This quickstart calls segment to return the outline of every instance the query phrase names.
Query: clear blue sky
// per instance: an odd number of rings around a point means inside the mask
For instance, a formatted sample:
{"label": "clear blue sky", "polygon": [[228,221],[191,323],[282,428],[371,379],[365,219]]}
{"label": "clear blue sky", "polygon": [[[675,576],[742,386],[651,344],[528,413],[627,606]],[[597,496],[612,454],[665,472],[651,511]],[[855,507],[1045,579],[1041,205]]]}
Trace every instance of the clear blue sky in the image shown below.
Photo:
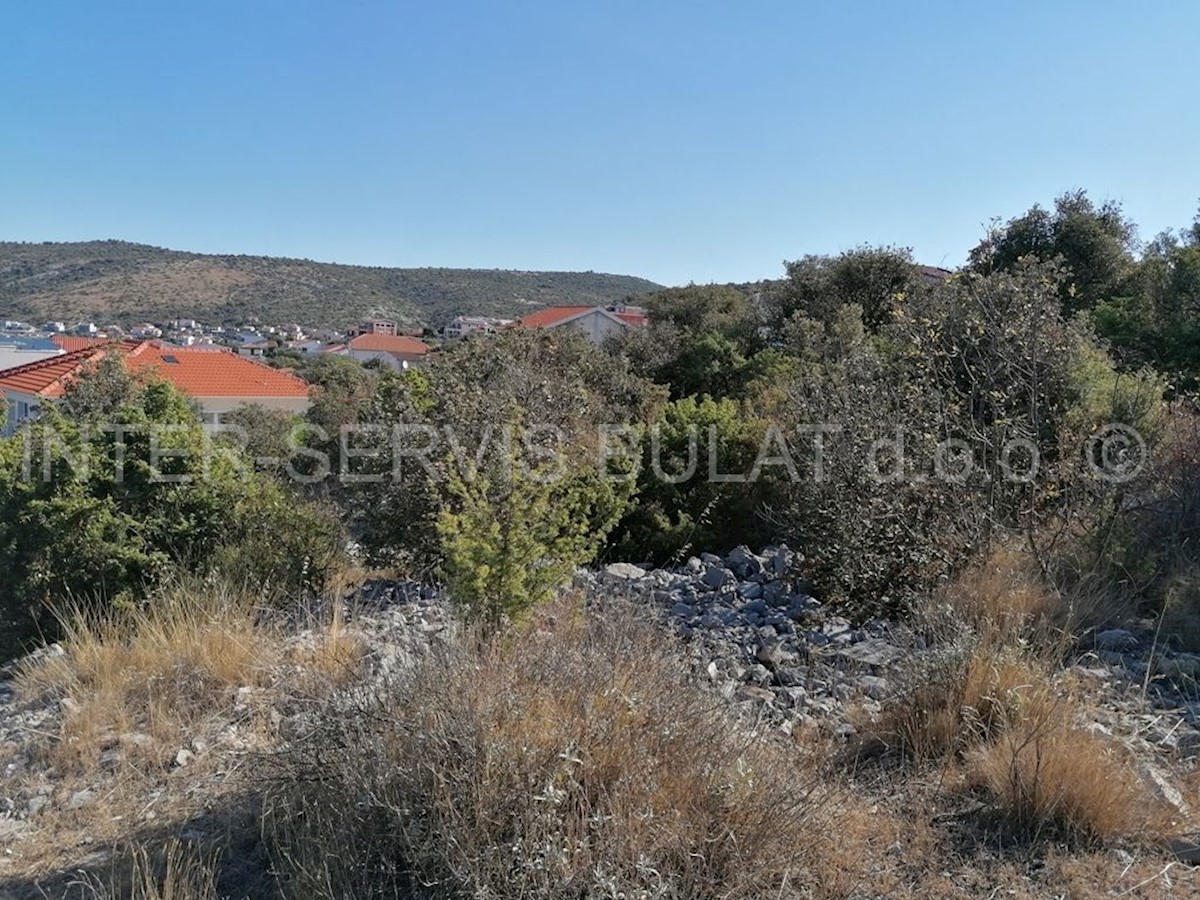
{"label": "clear blue sky", "polygon": [[1121,200],[1145,236],[1190,222],[1200,200],[1200,2],[1175,0],[1143,4],[1105,0],[866,2],[619,0],[406,3],[377,0],[199,0],[29,0],[6,3],[0,23],[0,239],[69,240],[114,237],[191,250],[299,256],[347,263],[595,270],[639,274],[668,284],[777,277],[783,259],[871,242],[909,245],[928,264],[959,264],[993,215],[1011,216],[1070,187]]}

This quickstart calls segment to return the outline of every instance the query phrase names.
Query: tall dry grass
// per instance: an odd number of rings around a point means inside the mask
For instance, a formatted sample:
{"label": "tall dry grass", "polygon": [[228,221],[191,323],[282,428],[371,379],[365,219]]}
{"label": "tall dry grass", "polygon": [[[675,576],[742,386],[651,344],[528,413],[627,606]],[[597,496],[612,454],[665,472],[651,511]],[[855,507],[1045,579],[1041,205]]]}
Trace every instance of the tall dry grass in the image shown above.
{"label": "tall dry grass", "polygon": [[997,737],[1031,715],[1043,716],[1056,702],[1045,665],[1019,648],[966,638],[923,657],[897,678],[898,689],[870,730],[882,745],[910,763],[919,764],[960,754],[981,743]]}
{"label": "tall dry grass", "polygon": [[1104,605],[1055,590],[1041,578],[1035,559],[1012,547],[995,550],[942,591],[925,614],[938,631],[941,645],[912,664],[898,676],[899,688],[872,727],[871,736],[907,763],[937,763],[961,771],[969,785],[984,797],[1009,834],[1029,841],[1047,837],[1096,842],[1137,835],[1164,819],[1151,790],[1140,780],[1129,754],[1116,741],[1079,728],[1073,719],[1078,701],[1057,678],[1064,654],[1074,641],[1073,629],[1091,620]]}
{"label": "tall dry grass", "polygon": [[992,742],[974,748],[965,759],[969,781],[989,796],[1012,834],[1032,841],[1046,837],[1085,843],[1101,843],[1124,837],[1150,838],[1148,829],[1161,823],[1166,812],[1153,793],[1143,784],[1124,749],[1114,740],[1073,727],[1059,715],[1042,719],[1032,718]]}
{"label": "tall dry grass", "polygon": [[476,644],[465,638],[432,652],[407,676],[368,694],[353,691],[328,702],[320,717],[273,758],[274,773],[263,816],[290,897],[564,898],[620,896],[688,900],[801,896],[825,840],[827,816],[796,748],[745,732],[720,701],[688,681],[686,666],[654,623],[638,623],[633,612],[609,610],[601,617],[560,602],[521,633]]}
{"label": "tall dry grass", "polygon": [[267,682],[284,654],[277,632],[265,623],[252,595],[226,586],[199,585],[182,580],[157,592],[145,606],[103,614],[77,607],[62,615],[62,654],[36,659],[19,670],[15,684],[24,696],[57,699],[64,709],[60,732],[50,751],[53,762],[72,772],[84,772],[93,767],[101,751],[121,741],[128,759],[153,764],[167,765],[162,749],[181,747],[206,719],[228,716],[233,695],[239,688],[260,686]]}
{"label": "tall dry grass", "polygon": [[144,845],[135,845],[124,849],[112,866],[112,870],[104,880],[91,874],[77,884],[78,894],[89,900],[217,900],[221,897],[217,885],[218,862],[215,855],[194,845],[170,839],[159,848],[152,849]]}

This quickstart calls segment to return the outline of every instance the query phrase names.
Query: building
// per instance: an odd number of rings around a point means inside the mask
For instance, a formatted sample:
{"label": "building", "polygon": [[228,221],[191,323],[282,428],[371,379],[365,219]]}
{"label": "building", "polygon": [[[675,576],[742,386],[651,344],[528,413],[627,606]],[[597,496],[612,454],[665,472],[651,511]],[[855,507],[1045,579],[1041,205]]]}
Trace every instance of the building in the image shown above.
{"label": "building", "polygon": [[48,339],[0,335],[0,370],[11,368],[64,354],[64,350]]}
{"label": "building", "polygon": [[380,335],[395,336],[397,333],[397,323],[393,321],[378,319],[367,319],[357,327],[349,330],[348,335],[351,338],[362,335]]}
{"label": "building", "polygon": [[645,327],[650,322],[646,313],[642,308],[621,305],[607,306],[566,306],[550,307],[519,319],[519,326],[526,328],[571,328],[582,332],[589,341],[599,344],[609,337],[631,327]]}
{"label": "building", "polygon": [[276,346],[275,342],[256,332],[242,332],[229,339],[231,345],[237,354],[248,357],[263,357],[268,350],[272,349]]}
{"label": "building", "polygon": [[381,334],[362,334],[353,338],[345,344],[330,347],[327,352],[350,357],[364,363],[375,360],[397,371],[404,370],[421,363],[430,351],[429,346],[412,337]]}
{"label": "building", "polygon": [[104,345],[110,342],[105,338],[90,337],[61,334],[52,334],[49,339],[53,344],[65,352],[70,353],[81,350]]}
{"label": "building", "polygon": [[460,316],[456,317],[442,329],[442,337],[448,340],[459,339],[472,334],[490,334],[513,325],[513,320],[479,316]]}
{"label": "building", "polygon": [[943,282],[950,278],[954,275],[953,271],[941,267],[922,265],[916,267],[921,278],[930,283],[938,283]]}
{"label": "building", "polygon": [[2,432],[9,436],[22,421],[35,415],[42,404],[59,399],[68,385],[89,365],[112,353],[119,354],[128,372],[135,377],[162,378],[198,403],[205,423],[218,424],[223,415],[243,405],[252,404],[295,413],[303,413],[309,406],[308,384],[294,375],[245,358],[222,348],[177,347],[158,341],[131,341],[92,346],[0,371],[0,390],[7,402],[7,418]]}

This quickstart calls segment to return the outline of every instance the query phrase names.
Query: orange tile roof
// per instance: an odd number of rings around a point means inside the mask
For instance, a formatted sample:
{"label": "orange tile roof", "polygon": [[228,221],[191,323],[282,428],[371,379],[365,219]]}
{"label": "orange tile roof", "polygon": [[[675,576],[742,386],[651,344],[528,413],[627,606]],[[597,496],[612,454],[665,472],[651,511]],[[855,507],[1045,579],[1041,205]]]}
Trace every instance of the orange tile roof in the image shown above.
{"label": "orange tile roof", "polygon": [[69,353],[109,343],[111,339],[105,338],[54,334],[49,338],[54,344]]}
{"label": "orange tile roof", "polygon": [[274,368],[221,348],[177,347],[153,341],[139,343],[125,355],[126,368],[132,373],[153,369],[154,373],[185,393],[196,398],[219,397],[270,397],[303,398],[308,397],[308,384],[290,372]]}
{"label": "orange tile roof", "polygon": [[419,356],[428,353],[430,349],[427,345],[420,341],[411,337],[369,333],[355,337],[347,343],[350,349],[355,350]]}
{"label": "orange tile roof", "polygon": [[129,373],[154,373],[193,398],[240,397],[304,398],[308,396],[308,384],[289,372],[273,368],[220,348],[176,347],[156,341],[127,341],[106,346],[94,346],[0,372],[0,391],[14,391],[49,398],[59,397],[70,380],[77,376],[86,363],[97,361],[110,351],[120,353]]}
{"label": "orange tile roof", "polygon": [[566,320],[601,307],[593,306],[556,306],[537,311],[519,320],[520,325],[527,328],[542,328],[554,326]]}

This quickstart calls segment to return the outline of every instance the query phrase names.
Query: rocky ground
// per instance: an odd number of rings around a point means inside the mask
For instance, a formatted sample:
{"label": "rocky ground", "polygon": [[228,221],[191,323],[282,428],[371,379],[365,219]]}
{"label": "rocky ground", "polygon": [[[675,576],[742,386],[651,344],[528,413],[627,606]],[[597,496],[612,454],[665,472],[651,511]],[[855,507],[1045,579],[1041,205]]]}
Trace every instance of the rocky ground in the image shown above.
{"label": "rocky ground", "polygon": [[[623,562],[577,573],[573,586],[594,605],[630,598],[678,636],[695,674],[722,698],[738,706],[757,727],[781,732],[818,731],[835,741],[847,741],[893,697],[913,661],[932,651],[922,636],[898,624],[875,619],[858,627],[818,602],[793,580],[794,558],[785,546],[754,553],[742,546],[725,557],[705,553],[671,569],[646,569]],[[126,765],[152,737],[138,732],[115,732],[87,776],[59,772],[47,763],[45,751],[72,699],[41,702],[22,697],[12,687],[17,663],[0,668],[0,898],[64,895],[75,871],[103,867],[121,836],[144,835],[163,827],[185,839],[202,839],[230,826],[231,816],[253,819],[252,800],[244,804],[246,766],[297,713],[295,665],[283,666],[269,684],[249,685],[232,692],[226,720],[206,725],[179,746],[155,748],[163,764],[151,777]],[[1192,814],[1189,785],[1200,754],[1200,657],[1173,651],[1149,621],[1086,635],[1067,662],[1066,673],[1085,687],[1091,700],[1080,712],[1088,728],[1120,740],[1136,754],[1143,774],[1180,813]],[[346,630],[363,649],[366,678],[382,678],[406,665],[418,649],[457,627],[436,588],[376,579],[365,583],[350,601]],[[266,866],[256,837],[248,830],[240,851],[247,867]],[[1179,838],[1172,866],[1200,862],[1200,845]],[[320,639],[316,630],[297,629],[287,639],[292,651],[301,652]],[[106,804],[121,796],[121,813],[105,816]],[[37,653],[50,659],[64,651],[55,644]]]}

